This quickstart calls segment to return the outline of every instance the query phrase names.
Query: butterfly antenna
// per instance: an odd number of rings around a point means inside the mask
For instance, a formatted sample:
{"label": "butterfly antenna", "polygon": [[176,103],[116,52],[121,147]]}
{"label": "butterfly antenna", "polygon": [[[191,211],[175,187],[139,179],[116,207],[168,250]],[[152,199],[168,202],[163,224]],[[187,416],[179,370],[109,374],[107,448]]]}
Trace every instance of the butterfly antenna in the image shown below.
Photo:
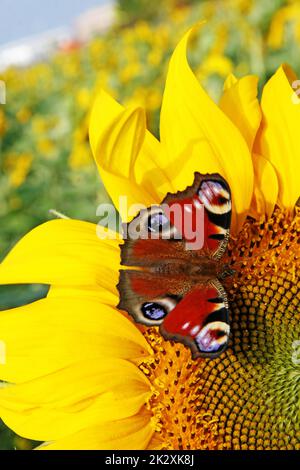
{"label": "butterfly antenna", "polygon": [[69,217],[62,213],[54,209],[50,209],[49,211],[49,215],[50,214],[57,218],[62,219],[70,220],[70,217]]}

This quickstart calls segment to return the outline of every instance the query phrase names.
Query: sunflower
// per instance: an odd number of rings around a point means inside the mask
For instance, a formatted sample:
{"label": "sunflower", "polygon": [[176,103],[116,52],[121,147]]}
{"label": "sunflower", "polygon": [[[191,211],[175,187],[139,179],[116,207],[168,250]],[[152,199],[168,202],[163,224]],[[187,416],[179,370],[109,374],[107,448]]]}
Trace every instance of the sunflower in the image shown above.
{"label": "sunflower", "polygon": [[120,265],[120,241],[113,232],[90,223],[76,220],[54,220],[35,228],[18,243],[0,265],[0,282],[4,284],[44,283],[51,286],[47,297],[28,305],[0,313],[0,338],[5,347],[6,361],[0,364],[0,377],[4,382],[0,390],[0,416],[8,426],[21,436],[45,442],[44,449],[300,449],[300,362],[296,355],[300,337],[299,242],[299,212],[297,205],[300,173],[298,127],[300,120],[300,103],[291,85],[295,78],[289,67],[283,64],[265,86],[260,104],[257,98],[257,77],[249,76],[241,78],[227,77],[219,107],[210,99],[198,82],[187,61],[187,47],[192,28],[178,44],[170,61],[161,111],[160,143],[146,130],[145,113],[141,108],[124,109],[102,90],[91,113],[90,132],[91,147],[102,179],[124,221],[129,218],[118,196],[127,195],[128,203],[159,204],[168,192],[182,191],[193,182],[195,172],[220,174],[228,181],[232,192],[233,206],[232,234],[226,256],[228,263],[239,267],[237,275],[225,281],[230,303],[232,336],[227,351],[215,359],[192,359],[188,348],[181,344],[164,340],[155,327],[141,328],[115,307],[119,303],[117,288]]}

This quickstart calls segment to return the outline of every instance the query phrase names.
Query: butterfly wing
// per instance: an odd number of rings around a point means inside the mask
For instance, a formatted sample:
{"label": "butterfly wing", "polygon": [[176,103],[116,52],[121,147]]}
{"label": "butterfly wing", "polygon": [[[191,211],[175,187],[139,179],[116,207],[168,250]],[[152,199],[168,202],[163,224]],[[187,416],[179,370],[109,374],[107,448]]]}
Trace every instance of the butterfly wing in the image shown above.
{"label": "butterfly wing", "polygon": [[[203,175],[196,173],[193,185],[189,187],[183,192],[175,194],[168,194],[163,202],[171,208],[180,205],[183,216],[181,225],[189,228],[190,225],[197,226],[197,220],[199,220],[199,213],[204,206],[204,218],[202,224],[196,228],[203,233],[203,245],[199,253],[205,253],[211,258],[218,260],[222,257],[227,247],[231,220],[231,194],[229,186],[225,180],[219,174],[207,175]],[[183,233],[183,238],[187,238],[184,229],[177,227],[179,231]]]}
{"label": "butterfly wing", "polygon": [[231,195],[229,186],[224,179],[219,177],[214,179],[205,179],[201,182],[198,194],[199,198],[205,209],[205,220],[204,224],[205,236],[205,248],[209,251],[214,259],[219,260],[223,255],[227,247],[230,233],[231,213]]}
{"label": "butterfly wing", "polygon": [[191,279],[185,274],[175,274],[161,273],[143,270],[139,271],[133,270],[121,270],[118,287],[121,294],[120,299],[119,308],[125,310],[132,315],[136,322],[151,326],[159,326],[170,311],[171,312],[191,289]]}
{"label": "butterfly wing", "polygon": [[[125,269],[120,272],[120,281],[118,286],[120,294],[120,302],[118,307],[130,313],[137,322],[150,326],[159,326],[164,337],[182,342],[191,348],[194,357],[219,355],[226,347],[229,335],[228,303],[226,294],[221,284],[216,278],[216,270],[217,262],[225,251],[229,236],[231,209],[230,189],[224,179],[217,175],[201,175],[197,172],[193,185],[180,193],[167,195],[162,204],[172,209],[174,203],[182,207],[183,217],[179,225],[162,209],[163,205],[144,210],[129,224],[125,226],[127,239],[122,248],[122,264],[136,269]],[[203,242],[200,250],[187,249],[184,225],[193,223],[204,207]],[[189,207],[188,215],[184,212]]]}
{"label": "butterfly wing", "polygon": [[194,358],[199,357],[215,357],[221,354],[226,348],[228,343],[230,330],[229,325],[229,314],[227,296],[222,286],[217,279],[215,279],[203,286],[198,286],[186,295],[166,316],[160,327],[161,332],[165,338],[175,340],[183,343],[190,347]]}

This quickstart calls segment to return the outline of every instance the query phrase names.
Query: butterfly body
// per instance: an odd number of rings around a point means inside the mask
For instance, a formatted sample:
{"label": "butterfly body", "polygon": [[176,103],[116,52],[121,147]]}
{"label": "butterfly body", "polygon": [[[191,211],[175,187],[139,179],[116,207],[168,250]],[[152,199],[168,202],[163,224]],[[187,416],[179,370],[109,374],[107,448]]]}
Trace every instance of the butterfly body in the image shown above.
{"label": "butterfly body", "polygon": [[[205,175],[195,174],[194,184],[181,193],[167,195],[162,205],[142,210],[134,220],[124,228],[130,232],[121,250],[121,259],[124,269],[120,273],[120,281],[118,286],[120,293],[120,301],[119,308],[127,311],[138,322],[148,326],[159,326],[164,338],[179,341],[190,347],[194,358],[201,356],[212,357],[220,354],[227,346],[229,335],[229,311],[226,293],[219,279],[224,277],[226,269],[220,260],[226,248],[229,235],[231,208],[230,191],[226,182],[218,175]],[[182,216],[176,218],[175,208],[180,210]],[[201,247],[196,239],[201,230]]]}

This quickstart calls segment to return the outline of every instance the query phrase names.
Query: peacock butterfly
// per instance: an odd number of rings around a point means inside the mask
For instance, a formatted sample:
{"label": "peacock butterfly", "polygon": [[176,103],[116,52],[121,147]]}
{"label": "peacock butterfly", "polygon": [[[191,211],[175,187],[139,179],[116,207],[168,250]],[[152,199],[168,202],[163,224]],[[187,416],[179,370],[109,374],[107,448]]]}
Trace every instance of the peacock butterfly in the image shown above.
{"label": "peacock butterfly", "polygon": [[202,357],[215,357],[221,354],[227,347],[230,332],[228,302],[226,293],[220,281],[224,275],[225,267],[219,262],[228,245],[231,216],[231,193],[227,183],[219,174],[205,175],[195,173],[193,184],[183,191],[175,194],[168,193],[161,205],[143,209],[139,213],[129,224],[123,224],[127,238],[121,248],[121,262],[124,267],[120,272],[120,278],[118,286],[120,297],[118,308],[126,311],[138,322],[148,326],[159,326],[164,339],[179,341],[191,348],[193,358]]}

